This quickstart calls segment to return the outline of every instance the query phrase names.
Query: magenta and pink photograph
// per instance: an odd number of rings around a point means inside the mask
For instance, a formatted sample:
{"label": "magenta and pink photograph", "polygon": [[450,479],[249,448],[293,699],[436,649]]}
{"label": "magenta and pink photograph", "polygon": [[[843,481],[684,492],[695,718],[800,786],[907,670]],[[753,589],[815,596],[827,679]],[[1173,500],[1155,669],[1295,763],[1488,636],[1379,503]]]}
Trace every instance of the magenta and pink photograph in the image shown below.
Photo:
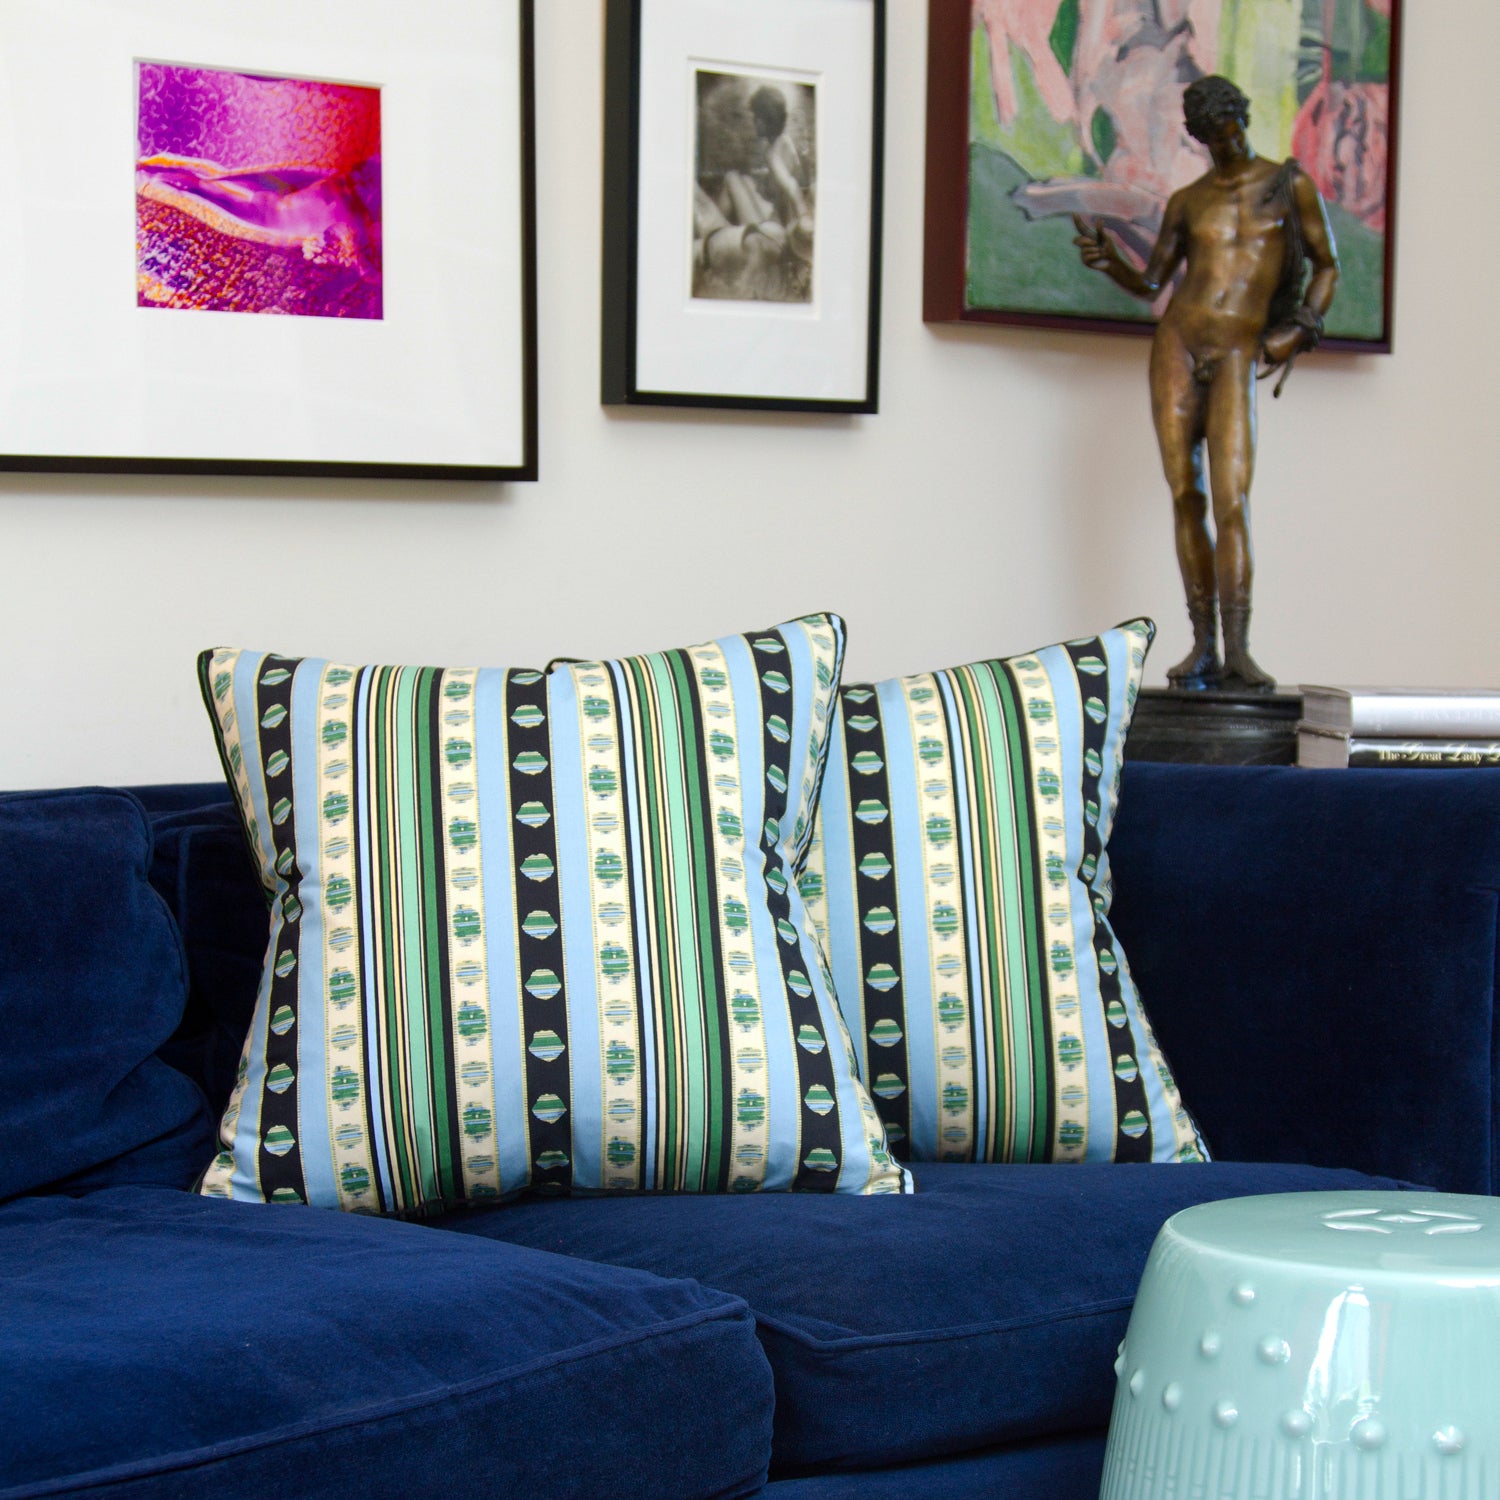
{"label": "magenta and pink photograph", "polygon": [[143,60],[136,64],[137,101],[136,186],[137,300],[139,307],[364,319],[382,318],[381,99],[379,88]]}

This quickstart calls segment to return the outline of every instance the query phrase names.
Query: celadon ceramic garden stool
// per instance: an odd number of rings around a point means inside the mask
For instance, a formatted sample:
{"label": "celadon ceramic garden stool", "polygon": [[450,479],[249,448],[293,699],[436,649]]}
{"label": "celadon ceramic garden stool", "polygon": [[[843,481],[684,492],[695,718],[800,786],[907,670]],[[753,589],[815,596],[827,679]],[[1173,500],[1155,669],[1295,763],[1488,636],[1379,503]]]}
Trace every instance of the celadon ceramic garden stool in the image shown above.
{"label": "celadon ceramic garden stool", "polygon": [[1346,1192],[1271,1195],[1227,1200],[1190,1208],[1168,1219],[1152,1248],[1121,1352],[1100,1500],[1500,1500],[1500,1199],[1419,1192]]}

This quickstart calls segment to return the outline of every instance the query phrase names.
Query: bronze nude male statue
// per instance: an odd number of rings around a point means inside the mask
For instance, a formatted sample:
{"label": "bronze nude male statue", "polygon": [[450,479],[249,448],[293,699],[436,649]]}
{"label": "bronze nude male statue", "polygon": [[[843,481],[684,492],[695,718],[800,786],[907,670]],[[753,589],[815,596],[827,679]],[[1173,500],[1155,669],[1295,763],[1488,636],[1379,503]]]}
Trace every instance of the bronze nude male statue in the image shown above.
{"label": "bronze nude male statue", "polygon": [[[1207,146],[1213,163],[1210,171],[1172,195],[1144,271],[1131,266],[1105,231],[1075,216],[1081,259],[1133,295],[1153,299],[1181,266],[1185,272],[1153,336],[1149,372],[1153,417],[1165,473],[1172,494],[1177,554],[1193,630],[1193,650],[1166,675],[1176,688],[1270,691],[1275,681],[1250,658],[1248,642],[1253,566],[1247,511],[1256,442],[1255,386],[1257,359],[1286,373],[1298,353],[1317,344],[1340,271],[1323,199],[1294,158],[1280,164],[1258,158],[1248,139],[1249,100],[1230,80],[1212,75],[1190,84],[1182,96],[1186,130]],[[1223,625],[1224,659],[1217,649],[1216,604]],[[1211,495],[1214,536],[1206,524]],[[1313,269],[1304,289],[1304,260]]]}

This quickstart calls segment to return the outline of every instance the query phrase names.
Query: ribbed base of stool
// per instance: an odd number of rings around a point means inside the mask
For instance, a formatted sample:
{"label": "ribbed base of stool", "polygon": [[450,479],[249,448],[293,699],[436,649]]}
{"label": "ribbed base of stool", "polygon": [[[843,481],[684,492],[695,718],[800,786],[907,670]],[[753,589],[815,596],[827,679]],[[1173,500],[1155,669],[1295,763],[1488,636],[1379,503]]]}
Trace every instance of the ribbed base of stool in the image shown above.
{"label": "ribbed base of stool", "polygon": [[1260,1437],[1188,1428],[1165,1419],[1131,1396],[1123,1382],[1114,1407],[1100,1500],[1496,1500],[1500,1495],[1500,1454],[1467,1452],[1449,1455],[1359,1451],[1350,1444],[1333,1446],[1276,1434]]}
{"label": "ribbed base of stool", "polygon": [[1118,1382],[1100,1500],[1500,1500],[1500,1200],[1428,1193],[1276,1194],[1201,1205],[1170,1218],[1153,1246],[1116,1367]]}

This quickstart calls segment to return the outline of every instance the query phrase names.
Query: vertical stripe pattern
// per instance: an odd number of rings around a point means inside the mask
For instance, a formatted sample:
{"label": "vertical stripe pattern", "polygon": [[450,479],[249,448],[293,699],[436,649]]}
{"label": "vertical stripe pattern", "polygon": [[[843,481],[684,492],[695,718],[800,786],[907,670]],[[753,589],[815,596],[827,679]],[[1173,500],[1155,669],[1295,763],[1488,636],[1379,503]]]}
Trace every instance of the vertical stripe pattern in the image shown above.
{"label": "vertical stripe pattern", "polygon": [[841,690],[839,727],[815,851],[813,919],[832,966],[835,988],[862,1020],[857,1059],[886,1130],[914,1160],[1199,1160],[1207,1154],[1157,1047],[1110,925],[1107,854],[1126,732],[1154,627],[1142,619],[1090,638],[1011,658]]}
{"label": "vertical stripe pattern", "polygon": [[800,894],[842,657],[842,622],[819,615],[748,635],[614,662],[566,662],[550,670],[347,666],[234,651],[204,653],[199,675],[272,910],[268,964],[236,1095],[221,1127],[224,1149],[204,1177],[203,1192],[418,1217],[523,1191],[746,1191],[764,1187],[868,1193],[909,1190],[862,1085]]}

